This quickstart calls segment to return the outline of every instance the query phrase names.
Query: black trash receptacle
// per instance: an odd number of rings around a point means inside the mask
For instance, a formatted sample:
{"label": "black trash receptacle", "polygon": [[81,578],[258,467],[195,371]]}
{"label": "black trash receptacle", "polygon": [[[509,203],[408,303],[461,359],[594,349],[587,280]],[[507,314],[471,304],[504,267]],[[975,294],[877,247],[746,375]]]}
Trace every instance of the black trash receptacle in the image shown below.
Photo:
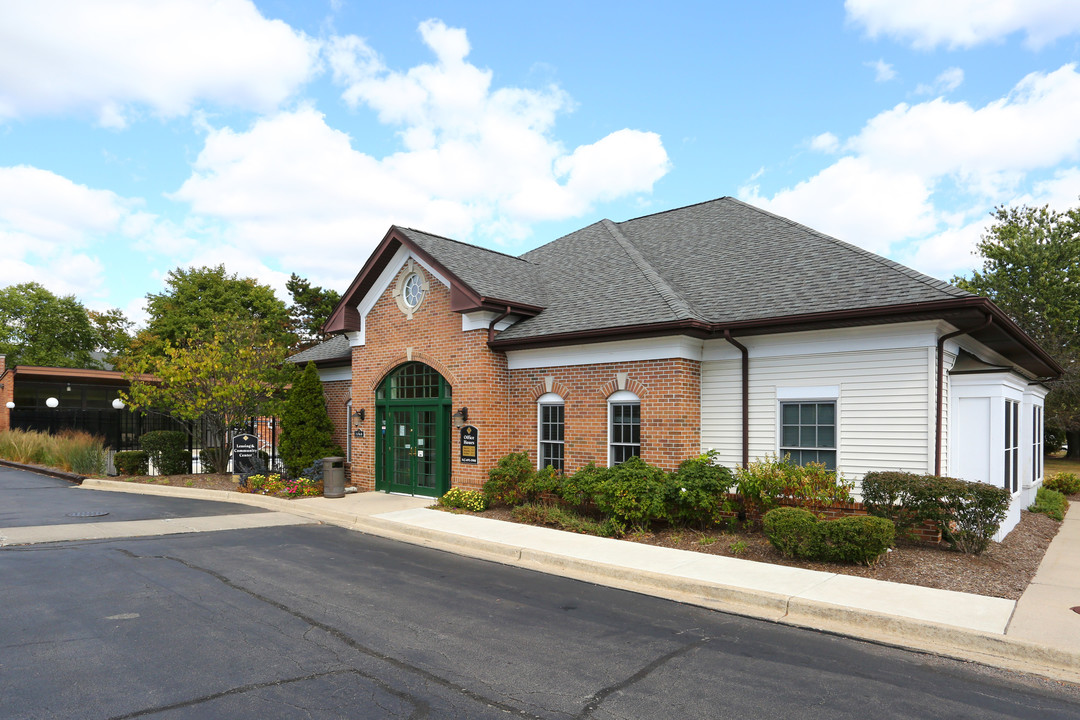
{"label": "black trash receptacle", "polygon": [[344,472],[344,457],[328,457],[323,459],[323,469],[324,497],[329,498],[340,498],[345,496],[344,487],[345,483]]}

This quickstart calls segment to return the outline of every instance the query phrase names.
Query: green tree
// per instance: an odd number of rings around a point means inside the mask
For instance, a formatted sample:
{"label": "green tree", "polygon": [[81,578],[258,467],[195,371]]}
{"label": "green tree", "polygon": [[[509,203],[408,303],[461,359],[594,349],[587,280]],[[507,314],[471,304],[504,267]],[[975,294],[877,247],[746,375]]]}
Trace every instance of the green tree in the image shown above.
{"label": "green tree", "polygon": [[126,352],[132,342],[131,331],[134,323],[125,316],[121,310],[115,308],[104,311],[87,310],[87,315],[97,334],[97,342],[95,350],[104,354],[106,362],[115,365],[119,356]]}
{"label": "green tree", "polygon": [[295,476],[318,458],[344,455],[342,448],[334,443],[332,438],[333,424],[328,415],[323,387],[314,363],[309,362],[286,396],[281,418],[282,424],[280,451],[285,466],[290,475]]}
{"label": "green tree", "polygon": [[147,295],[148,324],[132,344],[132,353],[162,355],[167,347],[181,347],[213,337],[220,324],[239,320],[254,323],[258,336],[273,339],[275,344],[289,346],[293,341],[288,310],[271,288],[252,279],[228,274],[223,266],[179,269],[171,270],[166,279],[167,288],[163,293]]}
{"label": "green tree", "polygon": [[333,290],[311,285],[309,281],[293,273],[286,285],[293,302],[289,309],[293,330],[297,336],[298,342],[297,349],[302,349],[323,341],[329,337],[322,332],[322,327],[340,300],[340,293]]}
{"label": "green tree", "polygon": [[982,270],[973,272],[971,278],[955,277],[953,283],[966,290],[989,298],[1009,315],[1065,369],[1064,377],[1049,384],[1052,390],[1047,399],[1047,424],[1065,428],[1071,457],[1080,457],[1080,209],[1057,212],[1045,207],[1022,207],[1015,208],[997,208],[993,214],[995,221],[976,247],[983,260]]}
{"label": "green tree", "polygon": [[100,364],[90,355],[99,345],[99,338],[84,306],[72,295],[58,297],[35,281],[7,287],[0,291],[0,354],[6,355],[8,365],[25,365],[88,368],[101,368]]}
{"label": "green tree", "polygon": [[[124,372],[131,381],[130,390],[120,395],[134,409],[149,411],[165,408],[176,418],[187,421],[194,440],[204,445],[204,453],[215,468],[225,468],[228,459],[230,431],[242,427],[250,417],[275,414],[279,407],[282,389],[295,373],[293,367],[283,364],[289,348],[263,333],[259,325],[250,319],[221,319],[212,335],[176,344],[166,340],[161,354],[128,355],[124,360]],[[195,437],[198,420],[203,420],[203,437]]]}

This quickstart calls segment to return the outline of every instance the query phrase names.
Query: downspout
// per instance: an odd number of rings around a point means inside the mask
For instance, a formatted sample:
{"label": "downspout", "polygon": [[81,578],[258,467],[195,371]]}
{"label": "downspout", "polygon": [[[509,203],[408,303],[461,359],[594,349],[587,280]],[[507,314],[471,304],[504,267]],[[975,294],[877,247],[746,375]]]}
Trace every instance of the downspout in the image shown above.
{"label": "downspout", "polygon": [[945,341],[957,336],[974,333],[989,327],[993,321],[993,316],[987,314],[984,323],[968,329],[962,329],[943,335],[938,339],[936,357],[937,365],[936,414],[935,461],[934,475],[941,475],[942,423],[943,415],[943,393],[944,371],[943,365],[944,345]]}
{"label": "downspout", "polygon": [[505,312],[493,319],[489,325],[488,330],[488,344],[493,341],[495,334],[495,328],[496,324],[511,314],[511,307],[507,305]]}
{"label": "downspout", "polygon": [[749,365],[747,348],[732,337],[729,329],[724,329],[724,338],[741,352],[742,360],[741,366],[742,384],[742,463],[743,467],[747,467],[749,463]]}

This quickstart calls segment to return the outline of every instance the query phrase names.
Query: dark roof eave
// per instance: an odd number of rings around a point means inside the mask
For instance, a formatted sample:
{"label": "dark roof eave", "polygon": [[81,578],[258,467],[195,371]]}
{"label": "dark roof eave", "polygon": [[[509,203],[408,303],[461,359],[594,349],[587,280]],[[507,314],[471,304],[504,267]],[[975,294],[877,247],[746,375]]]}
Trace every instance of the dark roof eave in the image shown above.
{"label": "dark roof eave", "polygon": [[324,333],[360,330],[360,319],[355,307],[389,262],[393,254],[391,251],[395,242],[419,257],[450,282],[454,299],[452,309],[457,312],[467,312],[477,310],[505,311],[510,306],[514,314],[531,317],[542,311],[544,307],[482,296],[396,227],[392,226],[348,289],[322,329]]}
{"label": "dark roof eave", "polygon": [[[998,327],[1003,330],[1035,360],[1034,374],[1045,377],[1058,377],[1063,371],[1060,365],[987,298],[973,296],[939,301],[775,317],[728,323],[710,323],[694,320],[683,320],[644,325],[623,326],[522,338],[494,339],[489,344],[490,348],[502,351],[546,347],[575,343],[586,343],[657,336],[676,332],[702,338],[722,337],[725,330],[744,335],[793,332],[814,329],[925,319],[942,319],[951,312],[980,311],[993,315]],[[1021,366],[1032,369],[1023,363],[1017,362]]]}

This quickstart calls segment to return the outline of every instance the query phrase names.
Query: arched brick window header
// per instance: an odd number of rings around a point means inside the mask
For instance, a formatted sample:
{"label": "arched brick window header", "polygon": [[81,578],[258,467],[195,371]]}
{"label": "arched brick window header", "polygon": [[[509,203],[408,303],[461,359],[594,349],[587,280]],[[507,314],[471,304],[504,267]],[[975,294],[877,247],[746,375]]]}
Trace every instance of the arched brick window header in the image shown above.
{"label": "arched brick window header", "polygon": [[419,362],[429,366],[438,372],[452,388],[460,385],[455,375],[440,361],[422,352],[414,350],[409,353],[404,353],[384,364],[374,376],[374,380],[371,384],[370,389],[373,393],[391,372],[403,364],[409,362]]}
{"label": "arched brick window header", "polygon": [[533,402],[537,402],[540,397],[550,392],[560,395],[565,401],[570,395],[570,389],[562,383],[552,378],[546,378],[530,388],[530,395]]}
{"label": "arched brick window header", "polygon": [[619,390],[626,390],[633,393],[643,400],[647,397],[648,392],[646,387],[638,381],[628,377],[625,373],[621,373],[602,385],[599,390],[600,395],[606,399]]}

